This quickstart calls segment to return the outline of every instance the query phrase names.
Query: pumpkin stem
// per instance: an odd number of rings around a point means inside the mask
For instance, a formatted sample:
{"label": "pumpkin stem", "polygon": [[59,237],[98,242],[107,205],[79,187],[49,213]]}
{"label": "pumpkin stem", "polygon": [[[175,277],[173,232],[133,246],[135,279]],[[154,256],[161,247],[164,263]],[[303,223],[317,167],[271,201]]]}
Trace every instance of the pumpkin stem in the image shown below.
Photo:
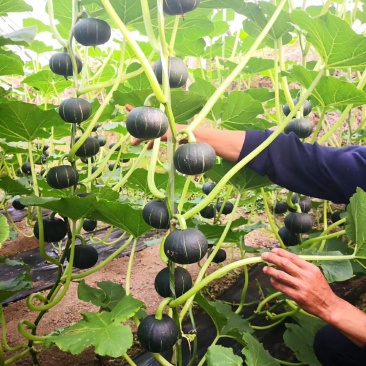
{"label": "pumpkin stem", "polygon": [[171,297],[167,297],[162,300],[157,309],[155,314],[155,318],[158,320],[162,320],[163,311],[165,307],[166,306],[174,299]]}

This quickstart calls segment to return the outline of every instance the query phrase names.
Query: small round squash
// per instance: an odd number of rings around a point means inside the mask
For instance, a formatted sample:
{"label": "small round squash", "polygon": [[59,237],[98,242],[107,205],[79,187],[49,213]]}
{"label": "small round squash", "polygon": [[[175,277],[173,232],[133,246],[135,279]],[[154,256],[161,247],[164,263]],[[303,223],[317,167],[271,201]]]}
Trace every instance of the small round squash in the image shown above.
{"label": "small round squash", "polygon": [[205,195],[209,195],[214,188],[216,187],[216,183],[210,182],[205,182],[202,187],[202,191]]}
{"label": "small round squash", "polygon": [[288,206],[286,202],[284,201],[278,201],[275,203],[274,212],[276,214],[282,214],[286,212],[288,210]]}
{"label": "small round squash", "polygon": [[[75,245],[74,259],[73,263],[73,267],[80,269],[87,269],[93,267],[98,261],[98,251],[93,246],[89,245],[83,245],[79,244],[81,245]],[[70,250],[67,251],[66,257],[69,262],[70,259]]]}
{"label": "small round squash", "polygon": [[[312,109],[312,105],[310,101],[308,100],[306,100],[303,105],[302,112],[303,117],[307,116],[311,111]],[[283,107],[283,112],[285,116],[287,116],[289,115],[291,111],[289,105],[287,104],[286,103]],[[298,104],[298,99],[294,99],[293,102],[295,106]]]}
{"label": "small round squash", "polygon": [[26,206],[21,203],[19,198],[15,198],[12,203],[13,208],[16,210],[21,210],[25,209]]}
{"label": "small round squash", "polygon": [[[60,218],[55,217],[51,218],[43,218],[44,242],[57,242],[65,238],[67,231],[67,226],[65,221]],[[38,222],[36,222],[33,229],[34,234],[37,239],[39,239],[39,226]]]}
{"label": "small round squash", "polygon": [[[225,215],[230,214],[233,210],[234,206],[232,202],[227,201],[224,206],[222,210],[222,214]],[[218,213],[220,211],[222,206],[222,202],[219,202],[218,204],[217,202],[216,209]]]}
{"label": "small round squash", "polygon": [[[188,69],[186,65],[180,58],[176,57],[169,57],[168,60],[168,70],[169,84],[171,88],[178,88],[184,86],[188,78]],[[158,59],[153,66],[153,70],[159,83],[162,84],[162,63],[161,59]]]}
{"label": "small round squash", "polygon": [[86,100],[82,98],[71,98],[63,101],[60,105],[58,111],[61,118],[65,121],[71,123],[76,123],[78,124],[86,120],[91,116],[92,112],[91,104]]}
{"label": "small round squash", "polygon": [[310,136],[313,131],[313,125],[310,120],[306,119],[301,119],[295,118],[290,121],[286,126],[284,130],[285,133],[288,134],[293,131],[297,136],[299,138],[306,138]]}
{"label": "small round squash", "polygon": [[95,18],[85,18],[79,20],[75,25],[73,29],[73,34],[77,42],[85,46],[95,46],[100,45],[106,43],[110,39],[111,35],[111,28],[108,23],[103,20]]}
{"label": "small round squash", "polygon": [[285,225],[287,229],[295,233],[305,233],[309,232],[312,228],[312,221],[311,216],[307,213],[303,213],[291,212],[285,217],[284,222]]}
{"label": "small round squash", "polygon": [[97,135],[94,137],[98,140],[100,147],[101,147],[105,146],[107,142],[107,139],[105,135]]}
{"label": "small round squash", "polygon": [[163,10],[166,14],[171,15],[182,15],[186,13],[195,9],[200,4],[200,0],[164,0],[163,6]]}
{"label": "small round squash", "polygon": [[31,170],[31,166],[30,162],[26,162],[22,164],[21,169],[22,173],[26,175],[30,175],[32,174]]}
{"label": "small round squash", "polygon": [[161,320],[156,319],[155,315],[149,315],[144,318],[139,325],[137,331],[137,337],[143,348],[150,352],[159,353],[169,349],[175,344],[178,338],[178,329],[174,320],[164,313]]}
{"label": "small round squash", "polygon": [[[95,137],[87,137],[87,138],[84,142],[75,153],[75,155],[82,158],[86,158],[94,156],[98,153],[100,149],[100,145],[98,141]],[[78,138],[74,141],[76,142],[80,139]]]}
{"label": "small round squash", "polygon": [[61,165],[53,167],[48,171],[46,176],[46,180],[49,186],[56,189],[62,189],[70,187],[76,185],[79,179],[79,175],[76,169],[69,165]]}
{"label": "small round squash", "polygon": [[219,249],[214,257],[212,261],[215,263],[221,263],[225,261],[227,257],[227,254],[225,250],[223,249]]}
{"label": "small round squash", "polygon": [[[182,295],[186,292],[191,289],[192,285],[192,279],[190,274],[185,268],[177,266],[174,271],[175,289],[174,287],[175,292],[175,296],[178,297]],[[169,297],[173,296],[170,287],[170,283],[169,268],[167,267],[160,271],[157,275],[155,279],[154,285],[157,293],[163,297]]]}
{"label": "small round squash", "polygon": [[154,200],[147,203],[142,210],[142,214],[143,218],[146,223],[154,228],[161,229],[168,229],[170,225],[170,221],[168,209],[165,202],[163,201]]}
{"label": "small round squash", "polygon": [[[312,202],[309,196],[301,196],[298,194],[294,194],[293,196],[292,194],[291,200],[293,204],[298,203],[302,212],[306,213],[310,211],[312,207]],[[293,212],[296,210],[294,210],[289,207],[289,211]]]}
{"label": "small round squash", "polygon": [[86,218],[83,223],[83,229],[88,232],[90,232],[94,231],[97,226],[97,220],[88,219]]}
{"label": "small round squash", "polygon": [[203,218],[210,219],[215,217],[215,209],[213,205],[208,205],[200,211],[200,214]]}
{"label": "small round squash", "polygon": [[126,119],[126,127],[129,133],[134,137],[140,139],[154,139],[160,137],[164,135],[168,129],[169,125],[168,119],[164,112],[157,108],[151,107],[146,107],[144,106],[135,108],[129,113]]}
{"label": "small round squash", "polygon": [[287,229],[287,227],[283,226],[278,230],[278,234],[281,238],[285,246],[292,246],[296,245],[300,243],[300,239],[298,234]]}
{"label": "small round squash", "polygon": [[199,261],[204,257],[207,252],[208,248],[208,243],[206,238],[204,234],[200,231],[193,228],[189,228],[185,230],[177,229],[169,234],[166,238],[164,245],[164,251],[167,257],[174,262],[180,264],[188,264],[195,263]]}
{"label": "small round squash", "polygon": [[[64,76],[67,80],[68,76],[73,76],[73,71],[72,62],[69,54],[65,51],[63,52],[56,53],[52,55],[49,61],[49,64],[51,71],[58,75]],[[78,75],[81,72],[82,68],[82,62],[79,57],[75,55],[75,58],[77,67],[77,71]]]}
{"label": "small round squash", "polygon": [[215,164],[216,159],[216,155],[215,151],[212,146],[206,143],[202,142],[200,143],[189,143],[179,146],[175,152],[173,158],[174,165],[177,171],[183,174],[190,175],[197,175],[202,174],[207,171],[211,169]]}

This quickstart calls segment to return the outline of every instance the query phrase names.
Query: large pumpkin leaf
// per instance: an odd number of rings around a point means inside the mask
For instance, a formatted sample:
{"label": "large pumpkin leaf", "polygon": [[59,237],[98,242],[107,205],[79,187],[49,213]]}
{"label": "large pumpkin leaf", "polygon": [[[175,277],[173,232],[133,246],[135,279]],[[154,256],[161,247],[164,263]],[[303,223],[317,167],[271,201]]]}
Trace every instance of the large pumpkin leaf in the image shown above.
{"label": "large pumpkin leaf", "polygon": [[33,9],[32,7],[23,0],[1,0],[0,3],[0,16],[3,16],[8,14],[6,13],[15,12],[19,12],[32,11]]}
{"label": "large pumpkin leaf", "polygon": [[0,225],[1,229],[0,234],[0,249],[2,244],[8,238],[9,234],[9,226],[6,217],[2,214],[0,214]]}
{"label": "large pumpkin leaf", "polygon": [[211,345],[208,349],[206,356],[207,362],[207,366],[223,366],[221,365],[230,366],[242,366],[243,362],[242,358],[234,354],[232,349],[217,345]]}
{"label": "large pumpkin leaf", "polygon": [[313,18],[304,11],[294,11],[291,15],[291,20],[304,31],[307,39],[314,46],[328,68],[346,68],[350,67],[364,70],[366,66],[366,38],[361,34],[357,34],[346,21],[336,16],[329,13],[323,16],[317,18]]}
{"label": "large pumpkin leaf", "polygon": [[23,71],[23,66],[24,66],[23,62],[19,56],[13,52],[7,51],[0,49],[0,75],[23,75],[24,69]]}
{"label": "large pumpkin leaf", "polygon": [[8,141],[32,141],[38,138],[46,138],[50,136],[50,132],[44,129],[49,128],[60,123],[60,119],[55,110],[44,111],[34,104],[30,104],[17,101],[12,101],[10,102],[0,104],[0,134]]}
{"label": "large pumpkin leaf", "polygon": [[30,44],[34,39],[37,33],[37,27],[35,26],[30,26],[32,27],[23,28],[19,30],[0,36],[0,46],[7,45],[21,45],[26,46]]}
{"label": "large pumpkin leaf", "polygon": [[1,176],[0,179],[0,189],[1,189],[6,192],[6,194],[10,196],[23,195],[30,194],[31,190],[27,188],[17,180],[12,179],[8,176]]}
{"label": "large pumpkin leaf", "polygon": [[56,91],[60,93],[64,91],[64,89],[70,87],[72,83],[71,80],[67,80],[63,77],[55,74],[49,70],[42,70],[37,73],[31,75],[25,78],[22,82],[36,89],[41,91],[47,95]]}

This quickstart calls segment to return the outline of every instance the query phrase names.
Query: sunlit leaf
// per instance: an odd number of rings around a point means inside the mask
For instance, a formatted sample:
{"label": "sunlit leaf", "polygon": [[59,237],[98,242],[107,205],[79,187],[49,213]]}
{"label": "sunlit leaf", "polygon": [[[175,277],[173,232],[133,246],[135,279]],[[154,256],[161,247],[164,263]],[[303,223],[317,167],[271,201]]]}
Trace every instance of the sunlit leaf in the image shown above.
{"label": "sunlit leaf", "polygon": [[0,3],[0,16],[3,16],[8,14],[6,13],[15,12],[22,12],[31,11],[34,9],[23,0],[1,0]]}
{"label": "sunlit leaf", "polygon": [[7,45],[29,45],[34,39],[37,33],[37,27],[35,26],[30,26],[32,27],[23,28],[13,32],[5,34],[1,36],[0,37],[0,46]]}
{"label": "sunlit leaf", "polygon": [[234,354],[232,349],[217,345],[211,345],[208,349],[206,356],[208,366],[223,366],[221,365],[230,366],[242,366],[243,362],[242,358]]}
{"label": "sunlit leaf", "polygon": [[[27,76],[22,82],[33,87],[37,90],[41,91],[47,95],[51,93],[59,92],[63,92],[66,88],[70,87],[72,83],[71,80],[67,80],[63,77],[55,74],[49,70],[42,70],[37,73]],[[60,123],[62,122],[60,119]]]}

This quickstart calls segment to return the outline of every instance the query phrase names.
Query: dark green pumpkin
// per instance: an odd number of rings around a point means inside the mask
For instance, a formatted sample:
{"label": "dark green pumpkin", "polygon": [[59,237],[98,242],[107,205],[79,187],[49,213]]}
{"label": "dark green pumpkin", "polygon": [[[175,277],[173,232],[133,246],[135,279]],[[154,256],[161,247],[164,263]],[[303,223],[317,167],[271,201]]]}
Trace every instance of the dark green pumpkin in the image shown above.
{"label": "dark green pumpkin", "polygon": [[219,249],[216,254],[212,260],[212,262],[217,263],[221,263],[225,261],[227,257],[227,254],[225,250],[223,249]]}
{"label": "dark green pumpkin", "polygon": [[[233,210],[234,206],[231,202],[227,201],[224,206],[221,213],[225,215],[230,214]],[[217,203],[216,208],[217,212],[220,212],[222,206],[222,202],[218,202],[220,203]]]}
{"label": "dark green pumpkin", "polygon": [[210,219],[215,217],[215,209],[213,205],[208,205],[200,211],[200,214],[203,218]]}
{"label": "dark green pumpkin", "polygon": [[32,174],[31,169],[31,164],[28,162],[24,162],[26,163],[22,164],[21,169],[22,173],[26,175],[30,175]]}
{"label": "dark green pumpkin", "polygon": [[143,348],[150,352],[159,353],[172,348],[178,339],[178,329],[174,320],[164,313],[161,320],[156,319],[154,315],[149,315],[144,318],[140,323],[137,330],[137,337]]}
{"label": "dark green pumpkin", "polygon": [[291,212],[285,217],[284,222],[285,225],[287,229],[295,233],[305,233],[309,232],[312,228],[312,220],[311,216],[307,213],[303,213]]}
{"label": "dark green pumpkin", "polygon": [[[43,218],[44,242],[57,242],[65,238],[67,231],[67,225],[65,221],[60,218],[55,217],[51,218]],[[38,222],[36,222],[33,229],[34,234],[37,239],[39,239],[39,226]]]}
{"label": "dark green pumpkin", "polygon": [[202,192],[207,195],[211,193],[212,190],[216,187],[216,183],[210,182],[205,182],[202,187]]}
{"label": "dark green pumpkin", "polygon": [[169,125],[168,119],[164,112],[157,108],[151,107],[146,107],[144,106],[135,108],[129,113],[126,119],[126,127],[128,131],[133,137],[141,139],[154,139],[160,137],[164,135],[168,129]]}
{"label": "dark green pumpkin", "polygon": [[285,213],[288,209],[288,207],[287,202],[283,201],[278,201],[275,203],[274,212],[276,214],[281,214]]}
{"label": "dark green pumpkin", "polygon": [[85,18],[79,20],[75,25],[73,29],[73,34],[77,42],[85,46],[95,46],[100,45],[106,43],[110,39],[111,35],[111,28],[108,23],[101,19],[91,18]]}
{"label": "dark green pumpkin", "polygon": [[282,240],[285,246],[292,246],[296,245],[300,243],[300,238],[298,234],[289,230],[288,229],[286,226],[282,227],[278,230],[278,234]]}
{"label": "dark green pumpkin", "polygon": [[190,175],[197,175],[202,174],[207,171],[211,169],[215,164],[216,159],[216,155],[215,151],[212,146],[206,143],[202,142],[200,143],[189,143],[179,146],[175,152],[173,158],[174,165],[177,171],[183,174]]}
{"label": "dark green pumpkin", "polygon": [[[308,100],[306,100],[303,105],[302,108],[302,113],[303,117],[307,116],[311,111],[312,109],[312,105],[310,101]],[[286,103],[283,107],[283,112],[285,116],[287,116],[289,115],[291,111],[289,105],[287,104]],[[293,102],[295,106],[298,104],[298,99],[294,99]]]}
{"label": "dark green pumpkin", "polygon": [[165,202],[163,201],[154,200],[147,203],[144,207],[142,213],[143,218],[146,223],[154,228],[161,229],[168,229],[170,225],[170,221],[169,212]]}
{"label": "dark green pumpkin", "polygon": [[[291,200],[293,204],[298,203],[302,212],[306,213],[310,211],[312,207],[312,202],[309,196],[302,196],[298,194],[294,194],[293,196],[292,194]],[[294,210],[289,207],[288,206],[289,211],[293,212],[296,210]]]}
{"label": "dark green pumpkin", "polygon": [[90,232],[94,231],[96,229],[97,225],[97,220],[88,219],[84,219],[83,226],[82,226],[85,231]]}
{"label": "dark green pumpkin", "polygon": [[[83,158],[88,158],[94,156],[99,152],[100,148],[100,147],[99,143],[97,139],[93,137],[87,137],[87,138],[84,142],[75,153],[76,156]],[[80,139],[78,138],[74,141],[76,142]]]}
{"label": "dark green pumpkin", "polygon": [[56,189],[62,189],[70,187],[76,185],[79,179],[79,175],[76,169],[69,165],[61,165],[53,167],[48,171],[46,176],[46,180],[49,186]]}
{"label": "dark green pumpkin", "polygon": [[[81,245],[75,245],[74,259],[73,263],[73,267],[80,269],[87,269],[93,267],[98,261],[98,251],[93,246],[89,245],[83,245],[79,244]],[[66,255],[66,258],[69,262],[70,258],[70,251],[69,249]]]}
{"label": "dark green pumpkin", "polygon": [[293,131],[299,138],[306,138],[310,136],[313,131],[313,125],[310,120],[306,119],[299,119],[295,118],[290,121],[286,126],[284,130],[285,133],[288,134]]}
{"label": "dark green pumpkin", "polygon": [[[180,58],[176,57],[169,57],[168,60],[168,70],[169,84],[171,88],[178,88],[184,86],[188,78],[188,69],[186,65]],[[153,70],[157,79],[160,84],[162,84],[162,62],[160,58],[153,66]]]}
{"label": "dark green pumpkin", "polygon": [[[65,51],[63,52],[57,53],[52,55],[49,61],[49,64],[51,71],[58,75],[64,76],[67,80],[68,76],[73,76],[73,71],[72,62],[69,54]],[[81,72],[82,68],[82,62],[79,57],[75,55],[75,58],[77,67],[77,71],[78,75]]]}
{"label": "dark green pumpkin", "polygon": [[15,198],[12,203],[13,208],[16,210],[23,210],[26,206],[21,203],[19,198]]}
{"label": "dark green pumpkin", "polygon": [[189,228],[185,230],[177,229],[170,233],[166,238],[164,245],[164,251],[167,257],[174,262],[180,264],[188,264],[195,263],[199,261],[204,257],[207,252],[208,248],[208,243],[206,238],[204,234],[200,231],[193,228]]}
{"label": "dark green pumpkin", "polygon": [[86,120],[91,116],[92,112],[91,104],[86,100],[82,98],[71,98],[63,101],[60,105],[58,111],[61,118],[65,121],[71,123],[80,123]]}
{"label": "dark green pumpkin", "polygon": [[[175,297],[178,297],[182,295],[186,292],[191,289],[192,285],[192,279],[190,274],[185,268],[177,266],[174,271],[174,282],[175,284],[174,289],[175,293]],[[172,297],[173,295],[170,288],[170,280],[169,269],[170,268],[166,267],[159,272],[155,278],[154,284],[156,291],[160,296],[165,297]]]}
{"label": "dark green pumpkin", "polygon": [[171,15],[182,15],[186,13],[195,9],[200,4],[200,0],[164,0],[163,6],[163,10],[166,14]]}
{"label": "dark green pumpkin", "polygon": [[94,137],[98,140],[100,147],[101,147],[105,146],[107,142],[107,140],[106,136],[102,135],[97,135]]}

